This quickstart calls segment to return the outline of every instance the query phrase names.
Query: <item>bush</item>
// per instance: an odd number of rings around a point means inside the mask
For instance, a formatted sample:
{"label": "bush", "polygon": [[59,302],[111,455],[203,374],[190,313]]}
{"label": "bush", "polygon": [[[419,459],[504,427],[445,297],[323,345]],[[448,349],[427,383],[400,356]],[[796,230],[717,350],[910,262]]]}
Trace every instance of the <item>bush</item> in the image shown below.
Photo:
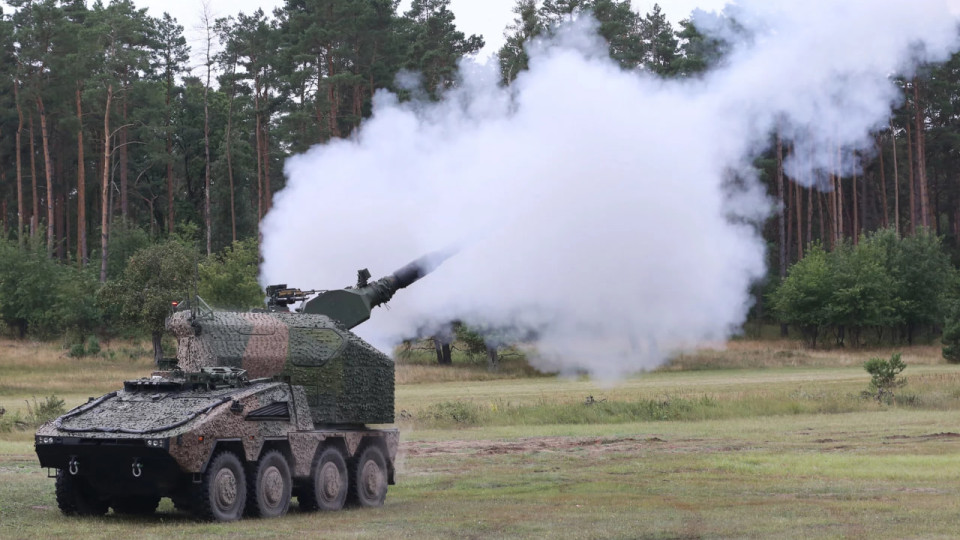
{"label": "bush", "polygon": [[942,339],[942,355],[949,363],[954,364],[960,363],[960,302],[952,308],[945,321]]}
{"label": "bush", "polygon": [[102,316],[94,301],[99,285],[92,272],[61,264],[47,256],[45,246],[36,239],[22,248],[13,242],[0,240],[0,320],[13,327],[17,328],[21,337],[28,333],[42,337],[70,333],[86,335],[101,324]]}
{"label": "bush", "polygon": [[264,306],[265,294],[258,282],[259,262],[259,248],[255,239],[235,242],[218,254],[207,258],[199,265],[199,294],[208,304],[227,309],[245,309]]}
{"label": "bush", "polygon": [[100,353],[101,349],[99,341],[95,336],[91,336],[87,339],[85,348],[86,354],[91,355],[95,355]]}
{"label": "bush", "polygon": [[872,377],[866,394],[880,402],[886,402],[895,401],[894,389],[906,386],[906,379],[898,376],[905,370],[906,366],[902,361],[900,353],[894,353],[889,360],[880,358],[872,358],[864,364],[864,368]]}
{"label": "bush", "polygon": [[849,333],[855,346],[860,344],[863,329],[878,329],[878,337],[884,328],[893,328],[903,332],[910,344],[918,327],[938,325],[943,321],[947,298],[957,277],[947,255],[943,252],[940,238],[925,229],[912,237],[900,238],[894,230],[886,229],[864,236],[856,246],[844,242],[829,254],[815,244],[803,259],[791,267],[787,277],[770,296],[771,305],[781,321],[798,327],[811,345],[815,347],[819,337],[828,329],[834,329],[839,344],[844,344]]}

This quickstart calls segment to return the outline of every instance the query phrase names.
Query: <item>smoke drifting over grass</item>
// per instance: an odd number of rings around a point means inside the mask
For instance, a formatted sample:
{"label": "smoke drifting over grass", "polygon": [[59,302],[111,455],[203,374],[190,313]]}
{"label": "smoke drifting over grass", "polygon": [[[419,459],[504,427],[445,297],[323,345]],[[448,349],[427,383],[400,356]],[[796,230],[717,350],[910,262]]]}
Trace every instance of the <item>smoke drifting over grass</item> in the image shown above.
{"label": "smoke drifting over grass", "polygon": [[374,114],[351,140],[334,141],[286,161],[287,184],[264,222],[262,280],[312,288],[348,285],[357,268],[368,267],[375,276],[385,275],[423,253],[459,243],[463,250],[431,275],[395,297],[390,310],[377,313],[357,331],[382,347],[455,319],[482,326],[534,329],[539,333],[537,366],[609,377],[657,366],[671,350],[728,337],[743,321],[750,306],[749,285],[764,276],[765,247],[754,224],[766,217],[772,207],[749,166],[777,128],[798,147],[788,172],[800,180],[834,168],[838,145],[847,153],[871,147],[869,131],[885,124],[898,94],[889,76],[910,73],[918,61],[942,60],[958,45],[956,2],[917,0],[907,10],[900,1],[811,0],[807,2],[748,0],[727,7],[739,26],[730,25],[728,16],[697,11],[694,18],[701,27],[730,40],[734,47],[722,66],[698,80],[664,81],[645,74],[623,72],[609,58],[593,22],[584,16],[553,38],[531,46],[531,67],[509,88],[499,87],[495,66],[464,65],[462,84],[438,103],[400,103],[386,92],[376,95]]}

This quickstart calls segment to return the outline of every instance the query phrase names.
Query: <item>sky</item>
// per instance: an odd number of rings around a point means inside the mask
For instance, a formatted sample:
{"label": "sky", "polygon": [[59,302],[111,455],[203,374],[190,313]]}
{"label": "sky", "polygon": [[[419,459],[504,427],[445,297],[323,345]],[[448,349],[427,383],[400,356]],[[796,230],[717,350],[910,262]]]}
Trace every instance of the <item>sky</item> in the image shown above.
{"label": "sky", "polygon": [[[456,16],[457,26],[468,35],[479,34],[484,37],[487,45],[481,53],[482,58],[496,52],[502,44],[504,29],[514,20],[512,10],[517,0],[451,0],[451,7]],[[195,0],[138,0],[135,5],[147,8],[152,16],[159,17],[166,11],[176,18],[185,29],[188,40],[193,48],[199,50],[200,42],[198,27],[201,19],[202,3]],[[270,11],[283,4],[283,0],[210,0],[209,4],[214,18],[235,15],[239,12],[250,13],[259,8]],[[697,7],[708,11],[720,9],[726,2],[722,0],[660,0],[659,3],[664,13],[675,22],[686,17]],[[653,8],[654,1],[632,1],[634,8],[644,14]],[[410,0],[402,0],[400,9],[402,13],[408,8]]]}

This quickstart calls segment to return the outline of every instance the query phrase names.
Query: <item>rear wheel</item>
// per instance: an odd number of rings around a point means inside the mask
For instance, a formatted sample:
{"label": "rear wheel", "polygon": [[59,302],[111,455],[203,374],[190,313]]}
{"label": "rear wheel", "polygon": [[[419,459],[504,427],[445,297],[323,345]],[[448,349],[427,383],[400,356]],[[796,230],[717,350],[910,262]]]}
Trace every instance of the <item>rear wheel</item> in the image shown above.
{"label": "rear wheel", "polygon": [[248,510],[251,516],[269,518],[282,516],[288,511],[291,498],[292,481],[289,466],[286,459],[281,452],[273,449],[264,454],[251,470],[248,480]]}
{"label": "rear wheel", "polygon": [[372,445],[364,449],[356,463],[351,479],[350,490],[350,501],[363,507],[378,507],[383,505],[387,490],[387,472],[386,461],[382,452],[379,447]]}
{"label": "rear wheel", "polygon": [[337,511],[343,507],[348,493],[348,474],[345,460],[342,453],[338,448],[332,446],[324,449],[315,461],[311,473],[309,485],[305,486],[299,498],[301,507],[307,510]]}
{"label": "rear wheel", "polygon": [[236,455],[229,451],[222,451],[214,456],[202,477],[199,485],[196,490],[194,500],[191,506],[196,516],[203,520],[230,521],[237,520],[242,516],[246,502],[247,488],[246,479],[242,463]]}
{"label": "rear wheel", "polygon": [[65,469],[59,469],[56,476],[55,489],[57,504],[63,514],[68,515],[93,516],[100,516],[106,514],[108,507],[108,501],[101,497],[97,490],[90,485],[88,481],[81,477],[69,474]]}

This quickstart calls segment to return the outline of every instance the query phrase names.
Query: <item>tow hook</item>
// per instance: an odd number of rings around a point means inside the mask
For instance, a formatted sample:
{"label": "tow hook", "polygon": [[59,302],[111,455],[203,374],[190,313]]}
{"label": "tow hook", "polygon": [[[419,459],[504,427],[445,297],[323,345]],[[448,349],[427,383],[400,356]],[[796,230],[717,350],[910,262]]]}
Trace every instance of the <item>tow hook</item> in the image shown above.
{"label": "tow hook", "polygon": [[132,474],[135,478],[139,478],[142,474],[142,464],[139,458],[135,458],[132,464]]}
{"label": "tow hook", "polygon": [[79,470],[79,465],[76,456],[72,456],[68,465],[68,470],[71,475],[77,475]]}

